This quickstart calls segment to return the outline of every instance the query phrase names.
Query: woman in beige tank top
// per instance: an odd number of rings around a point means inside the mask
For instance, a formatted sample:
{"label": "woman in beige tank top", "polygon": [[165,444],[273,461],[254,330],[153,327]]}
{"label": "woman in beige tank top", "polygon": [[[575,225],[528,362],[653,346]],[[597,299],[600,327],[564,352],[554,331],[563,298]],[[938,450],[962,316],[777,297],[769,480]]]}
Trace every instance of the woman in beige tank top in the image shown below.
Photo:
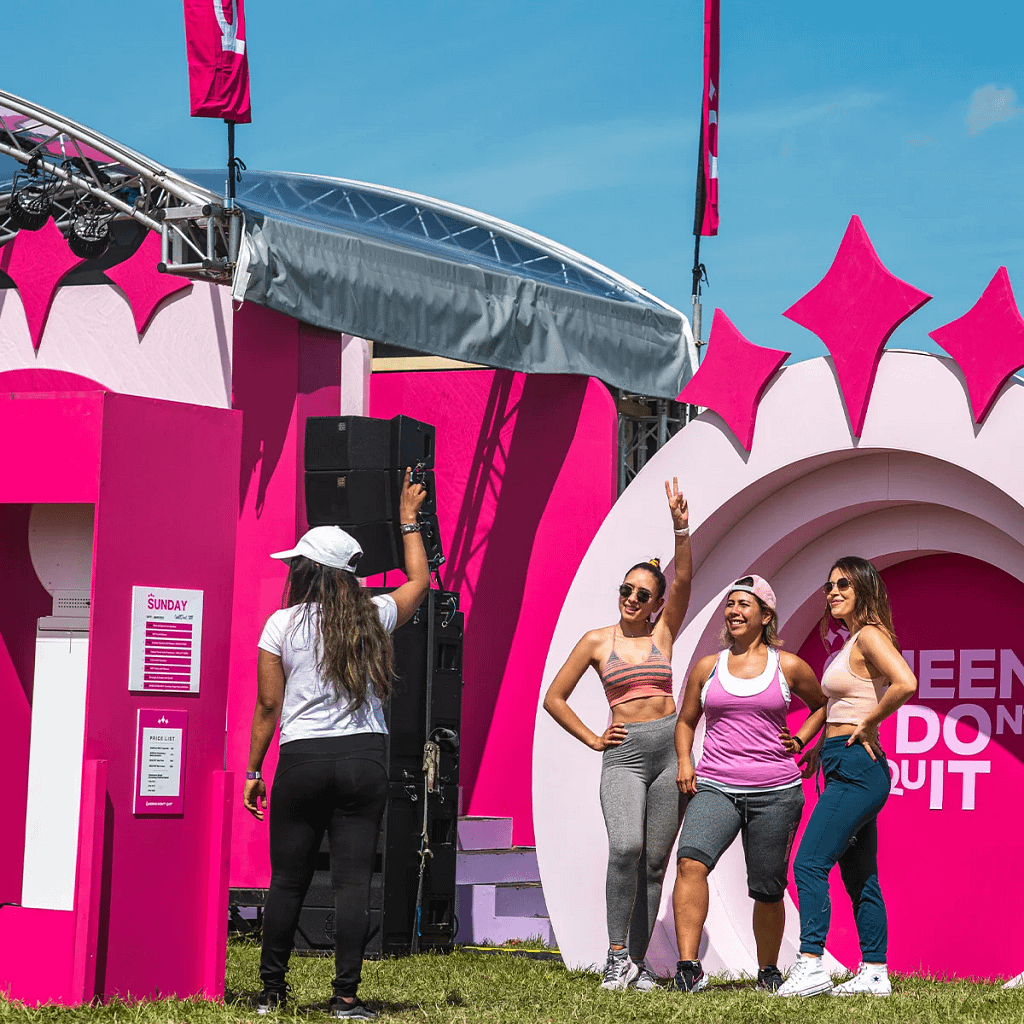
{"label": "woman in beige tank top", "polygon": [[[916,692],[916,678],[899,652],[886,587],[875,567],[865,559],[849,556],[836,561],[823,588],[827,607],[821,623],[823,640],[830,626],[840,620],[852,636],[826,669],[821,681],[828,705],[810,717],[825,716],[824,741],[805,755],[806,776],[816,773],[819,757],[826,784],[811,815],[794,862],[794,874],[799,894],[801,930],[800,956],[778,995],[853,994],[889,995],[891,991],[886,964],[888,934],[885,905],[877,877],[877,816],[890,792],[890,774],[878,737],[878,725]],[[828,875],[837,861],[852,902],[863,959],[855,977],[834,988],[821,959],[830,921]]]}

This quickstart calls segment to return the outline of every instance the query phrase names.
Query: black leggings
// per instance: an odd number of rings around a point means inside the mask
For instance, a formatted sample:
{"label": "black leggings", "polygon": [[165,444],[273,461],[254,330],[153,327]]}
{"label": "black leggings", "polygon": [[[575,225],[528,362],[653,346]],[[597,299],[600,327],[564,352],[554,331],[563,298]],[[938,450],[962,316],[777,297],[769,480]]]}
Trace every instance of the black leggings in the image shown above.
{"label": "black leggings", "polygon": [[369,925],[370,884],[388,787],[385,763],[385,736],[362,732],[354,735],[293,741],[282,745],[270,797],[269,815],[271,882],[265,907],[260,975],[266,990],[282,991],[303,901],[313,877],[317,857],[324,833],[328,832],[332,884],[335,896],[335,995],[347,997],[356,995]]}

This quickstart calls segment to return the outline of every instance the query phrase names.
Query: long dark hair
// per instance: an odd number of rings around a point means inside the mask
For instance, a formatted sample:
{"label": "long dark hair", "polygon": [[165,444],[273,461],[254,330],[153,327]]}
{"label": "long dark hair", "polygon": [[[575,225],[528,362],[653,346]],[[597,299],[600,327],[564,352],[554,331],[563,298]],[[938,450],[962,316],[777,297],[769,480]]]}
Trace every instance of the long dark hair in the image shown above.
{"label": "long dark hair", "polygon": [[296,619],[294,629],[301,625],[311,632],[314,608],[319,610],[315,639],[316,664],[323,678],[331,684],[337,699],[348,698],[350,712],[364,705],[369,689],[382,702],[389,697],[395,677],[393,644],[390,636],[381,624],[377,608],[371,596],[352,573],[322,565],[304,556],[291,558],[282,607],[305,606],[302,615]]}
{"label": "long dark hair", "polygon": [[[897,650],[901,650],[894,628],[891,607],[886,587],[878,571],[870,561],[856,556],[844,556],[836,561],[829,571],[828,578],[837,568],[852,582],[855,598],[854,617],[866,625],[875,625],[887,632]],[[828,648],[827,634],[834,620],[827,604],[820,626],[820,632],[824,645]]]}

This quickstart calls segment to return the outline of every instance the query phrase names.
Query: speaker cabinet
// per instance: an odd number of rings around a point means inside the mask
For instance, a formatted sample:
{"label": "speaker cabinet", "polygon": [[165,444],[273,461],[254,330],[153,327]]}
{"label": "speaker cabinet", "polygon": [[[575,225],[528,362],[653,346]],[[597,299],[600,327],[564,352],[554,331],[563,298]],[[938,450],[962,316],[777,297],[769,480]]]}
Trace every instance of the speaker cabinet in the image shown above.
{"label": "speaker cabinet", "polygon": [[402,415],[386,420],[354,416],[310,417],[306,420],[304,446],[304,464],[307,471],[342,471],[404,468],[419,465],[426,469],[434,468],[435,427]]}

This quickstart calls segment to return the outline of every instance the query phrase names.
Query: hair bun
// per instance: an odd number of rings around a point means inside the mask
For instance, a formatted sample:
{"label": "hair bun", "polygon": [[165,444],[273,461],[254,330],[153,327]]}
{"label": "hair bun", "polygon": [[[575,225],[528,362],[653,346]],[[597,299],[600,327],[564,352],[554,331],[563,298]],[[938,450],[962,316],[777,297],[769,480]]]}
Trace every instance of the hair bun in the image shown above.
{"label": "hair bun", "polygon": [[656,568],[660,568],[660,559],[656,556],[648,559],[648,564],[652,565]]}

